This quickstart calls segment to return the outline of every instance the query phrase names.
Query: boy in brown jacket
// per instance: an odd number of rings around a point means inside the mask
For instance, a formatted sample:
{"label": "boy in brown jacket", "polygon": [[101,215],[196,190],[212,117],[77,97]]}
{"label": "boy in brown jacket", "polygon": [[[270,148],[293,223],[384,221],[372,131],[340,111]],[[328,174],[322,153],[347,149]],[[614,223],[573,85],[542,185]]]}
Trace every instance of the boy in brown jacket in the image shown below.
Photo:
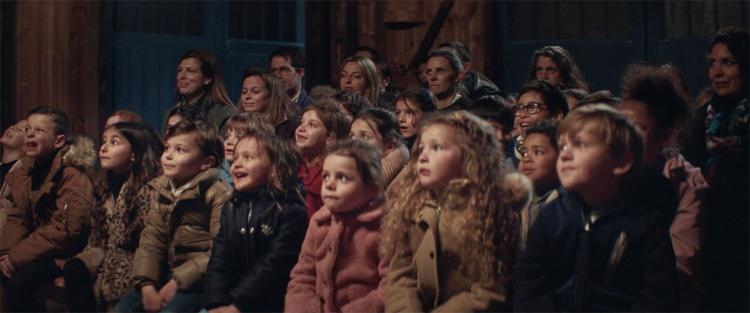
{"label": "boy in brown jacket", "polygon": [[194,312],[199,310],[203,302],[202,293],[203,277],[206,271],[213,240],[219,229],[222,209],[231,196],[231,187],[220,178],[217,166],[223,162],[222,143],[213,127],[204,123],[184,120],[168,128],[161,162],[164,174],[148,184],[156,190],[133,263],[133,276],[136,281],[134,290],[118,302],[113,311],[121,312],[149,311]]}
{"label": "boy in brown jacket", "polygon": [[88,211],[94,203],[93,184],[84,170],[94,165],[96,154],[92,142],[81,137],[72,142],[68,136],[69,124],[67,116],[59,110],[49,107],[38,107],[29,113],[24,142],[27,155],[21,161],[21,167],[10,173],[6,179],[10,192],[0,200],[0,206],[5,206],[8,216],[0,241],[0,269],[9,311],[44,311],[39,301],[34,301],[34,294],[40,285],[51,281],[62,274],[60,266],[63,260],[76,254],[85,246],[89,227]]}

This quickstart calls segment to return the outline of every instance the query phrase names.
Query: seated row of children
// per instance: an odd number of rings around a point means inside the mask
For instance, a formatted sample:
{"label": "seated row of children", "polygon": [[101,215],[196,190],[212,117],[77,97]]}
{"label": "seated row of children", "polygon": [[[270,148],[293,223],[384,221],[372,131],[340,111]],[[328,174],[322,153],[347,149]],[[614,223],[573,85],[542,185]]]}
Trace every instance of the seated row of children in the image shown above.
{"label": "seated row of children", "polygon": [[[599,310],[677,310],[677,268],[688,273],[695,268],[690,257],[678,257],[697,239],[679,216],[693,214],[697,201],[686,194],[706,186],[677,154],[666,160],[659,152],[670,143],[668,134],[680,112],[680,97],[662,102],[675,85],[665,72],[643,67],[626,91],[620,111],[604,104],[587,105],[557,114],[539,82],[531,85],[527,92],[541,99],[526,100],[523,90],[519,98],[520,112],[543,111],[550,117],[522,124],[522,143],[502,143],[508,130],[465,111],[434,112],[429,92],[415,91],[396,97],[396,116],[380,108],[361,109],[324,101],[306,107],[293,142],[279,139],[263,121],[244,113],[228,119],[223,143],[215,128],[185,113],[168,128],[163,141],[143,122],[117,122],[105,128],[99,153],[100,174],[91,171],[96,158],[92,143],[69,135],[67,117],[56,109],[37,108],[28,115],[24,146],[26,155],[5,179],[8,189],[1,203],[9,215],[2,234],[0,268],[9,311],[44,311],[43,304],[34,295],[39,286],[63,276],[66,302],[70,311],[209,311],[363,312]],[[519,175],[505,162],[507,146],[520,150]]]}

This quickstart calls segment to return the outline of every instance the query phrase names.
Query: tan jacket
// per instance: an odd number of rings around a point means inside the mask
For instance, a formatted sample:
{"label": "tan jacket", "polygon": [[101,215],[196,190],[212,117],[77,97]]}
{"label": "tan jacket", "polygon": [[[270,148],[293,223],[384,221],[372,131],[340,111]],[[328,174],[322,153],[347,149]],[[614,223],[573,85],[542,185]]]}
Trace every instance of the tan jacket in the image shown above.
{"label": "tan jacket", "polygon": [[37,190],[31,190],[33,158],[26,157],[19,161],[22,165],[16,170],[10,172],[6,179],[9,191],[2,201],[9,204],[7,219],[0,241],[0,253],[8,255],[15,266],[20,267],[30,262],[42,259],[53,258],[59,265],[67,258],[74,256],[85,246],[89,228],[89,211],[94,203],[93,185],[90,178],[84,171],[94,165],[97,156],[92,141],[84,137],[77,137],[72,144],[64,145],[56,154],[45,177]]}
{"label": "tan jacket", "polygon": [[146,285],[160,286],[168,277],[160,270],[164,268],[169,269],[172,278],[176,280],[179,290],[200,290],[208,262],[213,240],[217,233],[220,225],[221,210],[232,194],[231,187],[219,178],[219,169],[213,168],[203,172],[187,184],[184,191],[176,197],[172,194],[169,184],[170,179],[163,175],[149,183],[156,191],[151,206],[133,263],[133,276],[136,282],[135,287],[139,289]]}
{"label": "tan jacket", "polygon": [[385,298],[385,312],[465,312],[498,311],[506,301],[507,294],[504,284],[498,282],[490,285],[481,285],[470,280],[459,271],[456,263],[460,242],[456,241],[457,236],[450,234],[448,229],[438,228],[440,216],[437,207],[428,203],[417,213],[416,220],[409,226],[410,249],[405,249],[394,256],[389,269]]}

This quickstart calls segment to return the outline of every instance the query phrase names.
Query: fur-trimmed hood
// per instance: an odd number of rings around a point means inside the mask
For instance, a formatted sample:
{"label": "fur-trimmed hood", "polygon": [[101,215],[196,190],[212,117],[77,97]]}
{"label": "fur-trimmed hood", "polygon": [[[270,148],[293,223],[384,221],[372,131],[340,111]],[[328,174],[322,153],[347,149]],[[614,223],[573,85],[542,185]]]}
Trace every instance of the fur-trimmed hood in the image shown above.
{"label": "fur-trimmed hood", "polygon": [[63,155],[63,166],[74,166],[85,170],[89,170],[96,164],[97,156],[97,150],[94,143],[89,137],[78,135],[72,138],[71,142],[61,149],[67,149]]}

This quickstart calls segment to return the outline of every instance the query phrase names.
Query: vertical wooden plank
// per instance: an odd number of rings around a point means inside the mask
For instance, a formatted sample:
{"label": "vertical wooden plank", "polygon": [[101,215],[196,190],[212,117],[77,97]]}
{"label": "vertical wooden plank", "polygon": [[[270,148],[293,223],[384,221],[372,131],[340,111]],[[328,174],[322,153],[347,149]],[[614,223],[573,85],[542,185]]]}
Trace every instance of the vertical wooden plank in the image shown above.
{"label": "vertical wooden plank", "polygon": [[558,31],[560,35],[560,39],[576,39],[581,38],[581,18],[580,1],[565,1],[559,3]]}

